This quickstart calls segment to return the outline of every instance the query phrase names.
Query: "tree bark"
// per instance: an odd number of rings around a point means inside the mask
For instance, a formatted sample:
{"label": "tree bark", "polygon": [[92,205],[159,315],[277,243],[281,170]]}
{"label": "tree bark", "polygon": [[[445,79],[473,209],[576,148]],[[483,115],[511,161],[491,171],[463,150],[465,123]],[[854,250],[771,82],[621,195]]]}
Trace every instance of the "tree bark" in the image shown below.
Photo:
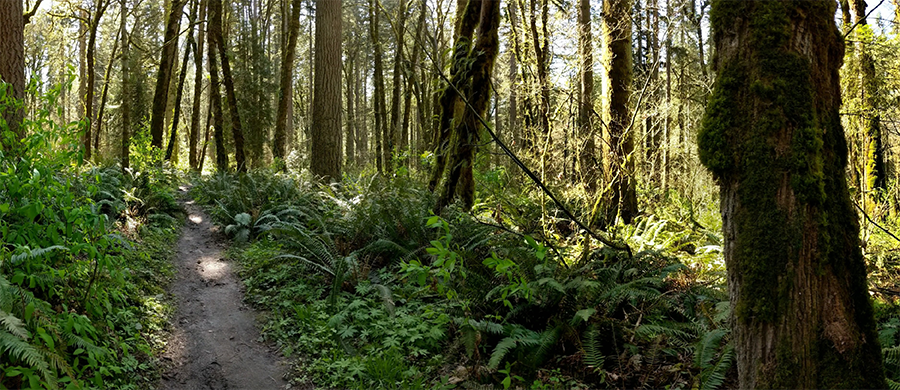
{"label": "tree bark", "polygon": [[879,113],[876,101],[876,97],[878,85],[874,60],[864,34],[859,34],[860,31],[869,30],[866,18],[866,3],[862,0],[850,0],[849,7],[853,15],[855,27],[857,64],[859,68],[859,110],[862,114],[860,132],[863,138],[863,183],[867,200],[878,201],[880,193],[886,189],[885,157]]}
{"label": "tree bark", "polygon": [[355,67],[357,55],[356,51],[348,50],[347,57],[347,62],[344,68],[346,103],[346,110],[347,114],[346,125],[346,135],[344,145],[345,148],[344,155],[346,165],[356,165],[355,154],[356,127],[355,116],[354,81],[353,79],[356,72]]}
{"label": "tree bark", "polygon": [[428,186],[429,190],[433,192],[437,189],[446,168],[448,155],[450,151],[450,146],[453,118],[460,100],[457,91],[464,92],[464,82],[471,76],[466,64],[472,45],[472,38],[479,19],[479,0],[458,0],[457,19],[454,35],[455,39],[452,58],[449,84],[445,84],[439,100],[439,122],[435,136],[435,165]]}
{"label": "tree bark", "polygon": [[394,55],[393,72],[392,100],[391,109],[391,121],[385,139],[386,148],[384,158],[386,171],[393,172],[393,155],[399,155],[400,140],[401,110],[401,94],[403,82],[403,70],[402,70],[405,21],[406,17],[406,4],[407,0],[400,0],[399,8],[395,23],[398,27],[395,32],[396,44]]}
{"label": "tree bark", "polygon": [[605,73],[603,80],[603,92],[606,99],[603,116],[607,124],[607,138],[604,162],[604,171],[610,190],[605,195],[605,211],[601,225],[607,225],[615,222],[617,214],[625,224],[630,223],[638,213],[634,177],[634,164],[632,156],[634,143],[629,103],[632,79],[631,23],[629,15],[632,0],[608,0],[603,3],[604,15],[602,26],[605,41],[603,57]]}
{"label": "tree bark", "polygon": [[179,77],[174,106],[174,111],[169,140],[166,150],[165,156],[165,160],[170,161],[172,160],[173,155],[177,141],[177,136],[181,113],[181,104],[183,96],[184,84],[186,79],[189,56],[192,47],[195,43],[193,41],[193,33],[192,28],[187,32],[188,40],[184,52],[181,68],[181,72]]}
{"label": "tree bark", "polygon": [[166,29],[164,35],[164,43],[162,48],[153,101],[150,126],[151,138],[151,145],[159,149],[163,148],[163,134],[168,98],[168,92],[175,60],[177,55],[179,26],[185,0],[172,0],[170,9],[167,18]]}
{"label": "tree bark", "polygon": [[205,33],[204,22],[206,18],[206,4],[204,0],[197,0],[197,4],[199,15],[199,19],[194,19],[198,26],[197,38],[194,47],[194,61],[195,65],[194,86],[192,105],[192,110],[189,146],[189,164],[192,170],[201,171],[202,167],[200,163],[198,153],[199,134],[201,119],[201,102],[203,86],[203,57],[205,38]]}
{"label": "tree bark", "polygon": [[104,14],[110,2],[101,0],[95,4],[96,8],[89,21],[89,33],[87,45],[86,57],[87,67],[86,71],[87,75],[87,90],[84,96],[85,114],[84,118],[87,122],[84,135],[84,146],[85,148],[84,159],[89,161],[92,157],[92,130],[93,126],[92,122],[93,116],[94,88],[96,76],[95,67],[96,38],[101,18]]}
{"label": "tree bark", "polygon": [[728,285],[732,310],[732,326],[740,388],[886,388],[881,356],[866,280],[866,267],[860,248],[858,221],[846,183],[847,146],[838,112],[841,104],[839,72],[845,48],[834,22],[835,2],[827,0],[805,1],[735,1],[716,0],[712,2],[711,20],[717,55],[717,78],[702,124],[698,142],[701,162],[715,175],[720,187]]}
{"label": "tree bark", "polygon": [[130,167],[130,140],[131,132],[133,93],[132,82],[130,40],[130,36],[127,31],[127,14],[128,8],[125,0],[120,0],[120,11],[121,15],[120,22],[120,32],[122,39],[121,72],[122,70],[121,105],[122,121],[120,158],[123,171]]}
{"label": "tree bark", "polygon": [[593,76],[592,33],[590,0],[580,0],[578,8],[579,42],[579,58],[580,88],[578,98],[578,133],[581,144],[578,148],[577,166],[576,170],[591,193],[596,189],[597,179],[597,162],[595,156],[595,149],[593,120],[593,91],[594,87]]}
{"label": "tree bark", "polygon": [[[23,6],[21,0],[0,1],[0,53],[0,79],[10,85],[6,95],[23,102],[25,94],[24,30]],[[10,134],[0,134],[0,143],[5,151],[9,152],[17,148],[24,134],[24,129],[20,126],[25,113],[23,108],[15,107],[5,107],[0,114],[7,125]]]}
{"label": "tree bark", "polygon": [[370,31],[370,35],[374,50],[374,94],[373,101],[375,121],[374,133],[375,145],[376,169],[379,174],[384,173],[384,166],[390,162],[383,161],[384,151],[387,145],[383,145],[384,135],[387,127],[386,118],[384,75],[382,54],[383,52],[379,35],[379,18],[380,12],[376,0],[369,0]]}
{"label": "tree bark", "polygon": [[222,0],[211,0],[210,7],[211,25],[210,30],[210,34],[216,36],[215,40],[217,47],[217,51],[222,64],[222,82],[225,88],[226,98],[228,104],[231,121],[232,136],[235,148],[235,160],[238,172],[246,172],[247,168],[245,157],[243,130],[240,115],[238,110],[233,78],[223,32],[223,20]]}
{"label": "tree bark", "polygon": [[225,148],[224,131],[224,121],[220,90],[221,86],[219,77],[217,47],[217,40],[220,36],[213,31],[219,27],[216,19],[221,20],[221,0],[211,0],[208,4],[209,19],[208,26],[208,56],[210,79],[210,102],[213,120],[213,131],[215,140],[216,152],[216,166],[218,172],[227,172],[229,164],[227,152]]}
{"label": "tree bark", "polygon": [[325,178],[325,182],[341,182],[341,140],[342,136],[341,115],[341,78],[342,52],[341,48],[342,30],[342,0],[317,0],[315,43],[315,71],[312,121],[311,174]]}
{"label": "tree bark", "polygon": [[287,156],[287,141],[288,128],[290,121],[289,115],[293,104],[293,67],[296,54],[296,47],[299,34],[300,22],[301,0],[292,0],[288,42],[283,49],[278,105],[276,119],[276,126],[274,136],[273,154],[276,159],[284,160]]}
{"label": "tree bark", "polygon": [[[121,30],[119,30],[115,38],[105,72],[104,80],[104,85],[101,93],[100,102],[96,119],[91,123],[95,124],[93,147],[95,154],[99,155],[99,150],[100,134],[102,127],[106,104],[107,100],[113,65],[116,57],[121,34]],[[121,17],[125,17],[125,13],[122,13]]]}
{"label": "tree bark", "polygon": [[477,39],[473,47],[468,53],[467,62],[471,63],[471,70],[466,97],[471,106],[464,109],[462,120],[454,129],[455,133],[452,137],[454,142],[447,175],[441,194],[435,206],[435,214],[439,214],[453,199],[457,194],[462,201],[464,210],[470,210],[474,203],[474,188],[473,165],[477,146],[480,142],[481,124],[477,117],[485,117],[491,95],[490,80],[499,48],[498,32],[500,21],[500,0],[469,0],[469,4],[480,4],[480,12]]}

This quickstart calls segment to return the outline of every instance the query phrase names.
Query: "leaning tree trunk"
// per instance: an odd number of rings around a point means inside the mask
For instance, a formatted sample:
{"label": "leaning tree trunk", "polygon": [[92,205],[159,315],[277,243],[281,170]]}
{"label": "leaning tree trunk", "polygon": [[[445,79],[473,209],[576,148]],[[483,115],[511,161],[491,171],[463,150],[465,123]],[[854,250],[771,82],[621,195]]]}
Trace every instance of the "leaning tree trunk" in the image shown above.
{"label": "leaning tree trunk", "polygon": [[286,43],[286,47],[282,48],[283,52],[281,68],[279,96],[274,136],[273,157],[278,160],[283,162],[287,156],[288,134],[288,128],[292,125],[289,116],[293,102],[293,66],[295,58],[296,48],[296,44],[299,33],[300,24],[301,0],[291,0],[291,11],[288,38]]}
{"label": "leaning tree trunk", "polygon": [[630,223],[638,213],[634,177],[634,161],[632,156],[634,144],[629,101],[631,93],[632,73],[631,22],[630,13],[632,0],[608,0],[603,3],[604,14],[603,25],[605,74],[603,80],[603,90],[606,101],[604,109],[604,119],[607,124],[607,149],[604,160],[604,171],[609,190],[605,195],[606,206],[602,224],[614,223],[617,213],[624,223]]}
{"label": "leaning tree trunk", "polygon": [[843,41],[834,23],[835,3],[829,0],[801,1],[741,1],[715,0],[712,4],[711,18],[717,55],[717,77],[698,139],[701,160],[719,181],[734,342],[737,354],[738,388],[885,388],[881,356],[866,280],[866,269],[859,242],[859,227],[846,182],[847,147],[839,114],[841,102],[838,70],[843,58]]}
{"label": "leaning tree trunk", "polygon": [[[11,93],[7,92],[9,96],[19,100],[23,100],[25,91],[24,58],[24,24],[22,0],[5,0],[0,2],[0,38],[0,54],[0,80],[10,84]],[[8,128],[12,135],[10,139],[0,133],[0,143],[5,151],[9,151],[15,148],[22,136],[21,122],[24,117],[24,110],[5,107],[0,113],[7,124]]]}
{"label": "leaning tree trunk", "polygon": [[127,32],[126,28],[127,22],[127,9],[126,0],[121,0],[120,3],[120,32],[122,45],[121,62],[121,113],[122,121],[120,158],[123,172],[130,167],[130,137],[131,131],[133,94],[131,68],[131,62],[130,37]]}
{"label": "leaning tree trunk", "polygon": [[457,17],[457,22],[454,33],[455,37],[450,74],[449,85],[444,85],[436,109],[439,113],[438,125],[434,138],[434,146],[435,164],[428,185],[429,191],[436,191],[446,168],[450,146],[452,127],[452,122],[457,106],[460,101],[457,90],[464,92],[464,83],[470,76],[467,62],[472,44],[472,40],[479,15],[479,4],[478,0],[463,1],[458,2]]}
{"label": "leaning tree trunk", "polygon": [[183,96],[184,86],[187,74],[189,55],[194,44],[193,39],[193,26],[187,31],[188,41],[186,44],[179,78],[176,91],[175,103],[169,142],[166,149],[165,156],[165,160],[171,161],[174,154],[181,114],[181,105]]}
{"label": "leaning tree trunk", "polygon": [[324,178],[325,182],[339,182],[341,178],[341,137],[342,133],[341,118],[341,75],[342,53],[341,48],[342,12],[342,0],[317,0],[317,7],[315,41],[315,71],[312,122],[311,173]]}
{"label": "leaning tree trunk", "polygon": [[470,210],[474,203],[474,185],[473,168],[476,149],[480,141],[480,135],[483,128],[479,119],[485,117],[491,96],[490,89],[492,71],[499,51],[498,29],[500,22],[500,0],[469,0],[470,4],[474,3],[480,5],[480,14],[476,41],[466,60],[471,66],[466,97],[471,106],[464,108],[461,122],[454,127],[452,152],[449,157],[447,177],[435,207],[435,214],[439,213],[449,204],[457,193],[462,201],[464,210]]}
{"label": "leaning tree trunk", "polygon": [[212,0],[210,6],[211,21],[210,34],[216,36],[215,40],[217,47],[217,51],[222,64],[222,81],[224,85],[230,113],[232,136],[235,148],[235,160],[238,172],[246,172],[247,168],[245,159],[243,129],[238,109],[233,77],[228,56],[223,34],[223,17],[222,0]]}
{"label": "leaning tree trunk", "polygon": [[150,128],[151,136],[151,145],[159,149],[163,148],[163,133],[168,97],[168,93],[172,72],[177,53],[180,21],[185,0],[172,0],[164,35],[164,40],[156,83],[152,108]]}

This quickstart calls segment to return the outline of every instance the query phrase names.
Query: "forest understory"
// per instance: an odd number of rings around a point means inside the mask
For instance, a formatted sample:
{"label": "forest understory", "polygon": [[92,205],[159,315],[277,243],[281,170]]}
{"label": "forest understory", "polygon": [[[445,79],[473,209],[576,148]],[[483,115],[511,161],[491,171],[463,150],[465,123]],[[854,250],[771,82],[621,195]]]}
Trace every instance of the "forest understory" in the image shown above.
{"label": "forest understory", "polygon": [[900,82],[900,0],[733,1],[729,0],[0,0],[0,389],[595,389],[900,388]]}

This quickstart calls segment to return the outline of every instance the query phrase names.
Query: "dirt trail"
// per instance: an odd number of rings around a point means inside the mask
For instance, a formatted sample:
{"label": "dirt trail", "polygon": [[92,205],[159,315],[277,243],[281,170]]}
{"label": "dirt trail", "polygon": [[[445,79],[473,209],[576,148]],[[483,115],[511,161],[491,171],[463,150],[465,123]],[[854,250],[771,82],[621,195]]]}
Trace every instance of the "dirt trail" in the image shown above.
{"label": "dirt trail", "polygon": [[188,214],[186,225],[177,246],[177,275],[170,291],[176,297],[178,308],[174,319],[173,330],[162,358],[167,367],[163,374],[159,389],[285,389],[288,384],[281,377],[286,369],[271,349],[257,341],[260,335],[256,327],[256,312],[243,304],[240,282],[233,274],[231,263],[222,258],[222,250],[227,246],[217,229],[199,207],[190,201],[185,203]]}

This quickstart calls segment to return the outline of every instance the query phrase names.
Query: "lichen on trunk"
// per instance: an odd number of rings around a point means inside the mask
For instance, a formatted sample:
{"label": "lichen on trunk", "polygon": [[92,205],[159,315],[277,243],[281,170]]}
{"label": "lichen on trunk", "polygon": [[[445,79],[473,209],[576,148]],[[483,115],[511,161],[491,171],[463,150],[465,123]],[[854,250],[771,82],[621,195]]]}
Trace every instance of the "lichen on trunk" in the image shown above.
{"label": "lichen on trunk", "polygon": [[847,146],[838,112],[841,100],[838,73],[843,57],[843,42],[833,20],[836,5],[829,1],[755,1],[739,2],[720,0],[712,2],[711,20],[717,53],[715,64],[718,75],[698,139],[701,162],[713,173],[720,185],[725,249],[740,388],[883,388],[885,384],[866,281],[866,271],[858,239],[859,227],[844,174],[847,161]]}

